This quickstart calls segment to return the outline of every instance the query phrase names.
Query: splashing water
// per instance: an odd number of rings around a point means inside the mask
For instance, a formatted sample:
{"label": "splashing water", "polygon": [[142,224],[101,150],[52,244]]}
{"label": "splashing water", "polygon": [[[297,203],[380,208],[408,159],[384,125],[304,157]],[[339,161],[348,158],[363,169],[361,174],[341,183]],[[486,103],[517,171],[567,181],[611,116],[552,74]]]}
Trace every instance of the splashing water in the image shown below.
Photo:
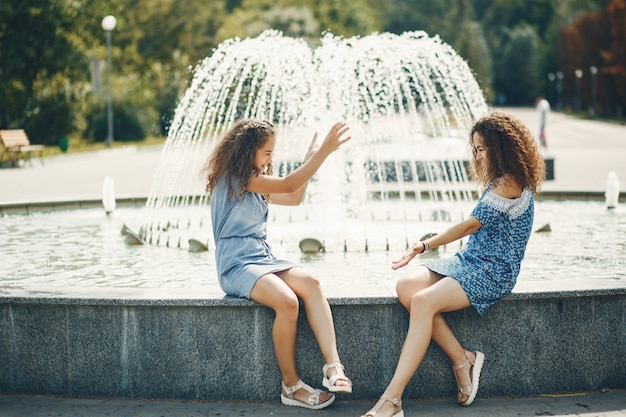
{"label": "splashing water", "polygon": [[231,124],[241,118],[269,119],[278,128],[274,162],[276,175],[285,176],[302,161],[314,132],[323,135],[334,122],[343,120],[349,123],[352,139],[330,157],[311,181],[302,207],[295,209],[272,206],[270,213],[275,228],[301,226],[303,234],[315,235],[331,250],[345,249],[346,236],[362,235],[362,241],[386,239],[379,236],[368,236],[368,222],[394,219],[407,220],[451,220],[458,213],[468,214],[466,205],[474,200],[473,185],[467,181],[467,133],[472,123],[488,111],[481,91],[468,66],[448,44],[423,32],[411,32],[400,35],[380,34],[346,39],[327,34],[321,40],[321,45],[313,50],[302,40],[287,37],[276,31],[267,31],[256,38],[232,39],[224,42],[195,69],[193,80],[178,105],[145,208],[138,223],[141,237],[150,244],[185,247],[189,237],[210,242],[210,218],[201,170],[215,143]]}

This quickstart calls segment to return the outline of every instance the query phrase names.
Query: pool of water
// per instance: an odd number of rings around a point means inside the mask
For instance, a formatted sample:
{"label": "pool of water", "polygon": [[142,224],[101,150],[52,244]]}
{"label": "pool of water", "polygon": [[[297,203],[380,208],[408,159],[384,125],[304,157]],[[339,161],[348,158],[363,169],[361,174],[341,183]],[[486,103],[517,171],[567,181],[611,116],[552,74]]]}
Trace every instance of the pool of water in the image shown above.
{"label": "pool of water", "polygon": [[[119,208],[111,215],[106,215],[101,208],[1,215],[0,220],[0,294],[12,294],[15,290],[42,291],[73,287],[84,288],[97,293],[99,288],[204,288],[212,292],[219,291],[214,266],[213,252],[190,252],[183,248],[167,247],[163,244],[131,246],[126,244],[121,231],[124,224],[143,216],[141,208]],[[441,231],[452,223],[445,221],[433,221],[433,216],[428,218],[407,216],[405,207],[402,214],[380,207],[367,214],[368,221],[349,219],[330,222],[331,213],[323,212],[303,214],[297,209],[288,212],[275,211],[268,227],[272,245],[277,255],[299,262],[318,276],[325,287],[360,288],[392,284],[406,269],[393,272],[389,264],[404,253],[407,243],[417,241],[424,233]],[[607,210],[603,202],[579,201],[541,201],[536,204],[534,231],[549,223],[551,231],[542,233],[534,232],[529,242],[518,284],[526,289],[544,288],[546,283],[557,283],[560,288],[601,288],[626,286],[626,208]],[[327,249],[325,253],[311,256],[299,253],[298,242],[305,237],[316,237],[323,241]],[[428,256],[450,257],[466,240],[449,245]],[[210,225],[198,231],[211,247]],[[300,213],[301,218],[293,218],[293,213]]]}

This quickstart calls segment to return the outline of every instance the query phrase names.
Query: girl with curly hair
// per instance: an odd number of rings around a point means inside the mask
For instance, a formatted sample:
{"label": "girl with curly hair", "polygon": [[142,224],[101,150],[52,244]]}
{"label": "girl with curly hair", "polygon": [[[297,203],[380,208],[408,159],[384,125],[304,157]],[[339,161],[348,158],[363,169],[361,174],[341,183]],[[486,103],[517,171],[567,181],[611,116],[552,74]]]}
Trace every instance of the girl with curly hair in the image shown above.
{"label": "girl with curly hair", "polygon": [[[274,125],[266,121],[246,119],[236,122],[224,136],[207,162],[207,190],[211,197],[211,214],[216,251],[216,262],[219,284],[228,295],[251,299],[274,310],[273,339],[277,359],[282,377],[281,400],[283,404],[315,409],[328,407],[335,399],[333,392],[352,392],[352,383],[346,376],[338,354],[331,310],[317,278],[299,266],[274,256],[266,238],[266,227],[268,215],[268,203],[287,205],[300,205],[310,179],[329,155],[350,139],[346,134],[348,129],[345,123],[337,123],[331,128],[322,144],[318,146],[316,132],[302,165],[285,177],[272,177],[272,159],[276,141]],[[300,379],[296,366],[296,339],[299,299],[303,301],[308,322],[319,345],[324,361],[322,383],[330,392],[312,388]]]}
{"label": "girl with curly hair", "polygon": [[470,130],[469,143],[473,155],[470,172],[472,177],[484,190],[475,208],[467,219],[436,235],[414,244],[410,251],[392,264],[392,269],[396,270],[405,266],[418,255],[427,253],[429,249],[448,244],[469,235],[467,245],[454,256],[425,262],[413,273],[400,279],[396,287],[399,300],[410,314],[409,328],[394,375],[379,401],[365,416],[387,417],[403,417],[401,396],[425,355],[432,338],[450,358],[457,383],[457,402],[468,407],[476,398],[484,354],[478,351],[471,352],[463,348],[445,321],[442,313],[451,312],[472,306],[481,317],[496,302],[512,292],[532,229],[534,210],[534,198],[545,176],[545,163],[528,128],[511,116],[502,112],[494,112],[477,121]]}

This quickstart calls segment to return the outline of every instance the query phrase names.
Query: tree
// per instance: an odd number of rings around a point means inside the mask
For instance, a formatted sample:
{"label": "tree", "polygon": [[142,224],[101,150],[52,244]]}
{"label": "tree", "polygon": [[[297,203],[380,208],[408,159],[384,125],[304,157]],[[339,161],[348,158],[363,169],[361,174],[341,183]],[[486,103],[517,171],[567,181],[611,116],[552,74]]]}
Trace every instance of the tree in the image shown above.
{"label": "tree", "polygon": [[442,29],[446,26],[445,17],[450,10],[454,8],[454,0],[434,0],[430,1],[412,0],[392,0],[386,3],[385,12],[385,19],[384,30],[390,32],[399,34],[408,31],[423,30],[432,36],[437,34],[441,35],[442,39],[446,39],[449,33],[442,33]]}
{"label": "tree", "polygon": [[267,5],[256,3],[256,7],[244,7],[235,9],[228,17],[218,32],[218,39],[223,40],[236,37],[243,38],[257,36],[264,31],[270,29],[275,29],[288,36],[307,39],[313,43],[319,41],[320,25],[309,8],[304,6],[288,6],[284,7],[273,4]]}
{"label": "tree", "polygon": [[626,104],[626,0],[613,0],[607,6],[606,10],[610,24],[611,44],[609,48],[600,52],[606,66],[601,72],[610,76],[616,87],[617,98],[615,102],[617,113],[620,116]]}
{"label": "tree", "polygon": [[535,31],[528,25],[524,24],[516,27],[511,30],[505,30],[503,34],[504,40],[499,56],[495,60],[496,73],[494,85],[497,92],[503,96],[499,98],[499,104],[516,105],[523,105],[533,101],[537,94],[538,78],[537,68],[538,48],[539,41]]}
{"label": "tree", "polygon": [[[580,17],[570,24],[563,26],[559,33],[557,47],[560,67],[564,69],[564,90],[571,103],[578,99],[579,94],[585,107],[589,107],[595,98],[600,112],[609,113],[620,116],[626,102],[626,0],[613,0],[600,12],[593,12]],[[575,70],[581,70],[583,75],[579,81],[574,75]],[[597,69],[597,75],[592,77],[589,69],[594,65]],[[597,93],[597,98],[591,95]]]}
{"label": "tree", "polygon": [[[0,5],[0,62],[0,87],[3,103],[0,107],[0,126],[7,128],[25,128],[29,120],[41,113],[40,104],[37,100],[36,85],[43,85],[43,80],[54,77],[58,83],[46,86],[48,89],[55,88],[65,89],[67,85],[66,81],[74,77],[80,77],[80,65],[85,62],[84,57],[73,48],[71,40],[64,29],[71,27],[72,23],[61,2],[45,0],[10,0]],[[50,138],[43,138],[28,129],[33,143],[46,143]],[[46,96],[53,97],[55,93],[49,92]]]}

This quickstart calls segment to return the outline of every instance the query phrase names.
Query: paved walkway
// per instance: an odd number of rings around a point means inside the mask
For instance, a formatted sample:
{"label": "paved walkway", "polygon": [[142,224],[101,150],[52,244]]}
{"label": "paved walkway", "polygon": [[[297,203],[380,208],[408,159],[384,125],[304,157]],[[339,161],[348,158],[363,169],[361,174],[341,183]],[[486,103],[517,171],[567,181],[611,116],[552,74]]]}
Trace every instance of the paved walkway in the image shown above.
{"label": "paved walkway", "polygon": [[[35,159],[32,166],[0,169],[0,204],[93,199],[101,199],[102,181],[106,175],[112,176],[115,184],[115,195],[119,198],[147,197],[150,192],[154,173],[159,163],[162,145],[138,147],[130,146],[88,153],[60,155],[46,159],[43,165]],[[548,145],[545,155],[555,159],[555,180],[546,182],[542,188],[546,191],[566,191],[605,192],[608,172],[615,171],[620,179],[622,192],[626,191],[626,126],[592,120],[582,120],[559,113],[552,113],[549,120]],[[533,108],[512,108],[506,110],[518,117],[533,129],[536,123],[536,114]]]}
{"label": "paved walkway", "polygon": [[[0,396],[0,417],[181,417],[218,416],[327,417],[341,416],[346,417],[359,416],[368,410],[374,403],[367,401],[347,401],[339,399],[327,409],[316,411],[284,406],[279,401],[261,403],[239,402],[171,401],[157,401],[106,399],[87,399],[32,396]],[[477,398],[474,404],[469,407],[464,407],[456,404],[453,399],[416,401],[404,401],[405,416],[474,417],[524,417],[547,416],[626,417],[626,390],[569,394],[529,398]]]}
{"label": "paved walkway", "polygon": [[[46,159],[42,166],[36,159],[32,167],[0,169],[0,204],[95,199],[101,199],[102,179],[107,175],[113,176],[117,198],[145,197],[149,194],[154,173],[159,161],[161,146],[145,147],[128,146],[124,148],[81,154],[70,154]],[[346,401],[344,396],[326,410],[314,411],[282,406],[278,401],[261,403],[231,402],[177,401],[103,399],[91,399],[0,394],[0,417],[38,417],[51,416],[74,417],[134,416],[177,417],[206,416],[357,416],[369,409],[372,403],[363,401]],[[620,179],[622,193],[626,188],[626,126],[590,120],[582,120],[553,112],[549,119],[547,156],[555,159],[555,180],[545,183],[544,191],[568,191],[601,192],[605,190],[608,172],[615,171]],[[459,407],[453,399],[414,401],[405,401],[404,407],[406,416],[494,416],[528,417],[533,416],[626,416],[626,390],[580,393],[530,398],[478,398],[472,407]],[[507,109],[533,129],[536,122],[535,109]]]}

